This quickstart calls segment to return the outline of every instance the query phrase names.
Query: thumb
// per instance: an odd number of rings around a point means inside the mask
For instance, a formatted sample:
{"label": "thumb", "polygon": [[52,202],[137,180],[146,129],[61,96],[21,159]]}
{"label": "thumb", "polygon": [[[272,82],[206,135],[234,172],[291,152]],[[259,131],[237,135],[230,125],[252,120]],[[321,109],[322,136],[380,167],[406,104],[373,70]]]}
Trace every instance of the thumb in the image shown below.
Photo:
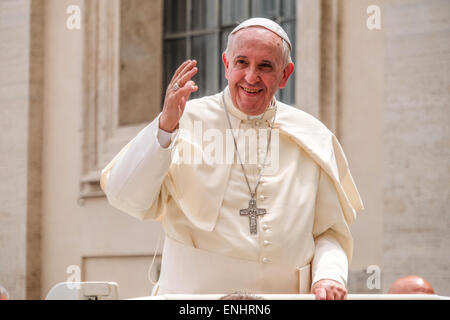
{"label": "thumb", "polygon": [[316,299],[319,300],[326,300],[327,294],[325,289],[323,288],[317,288],[315,291]]}

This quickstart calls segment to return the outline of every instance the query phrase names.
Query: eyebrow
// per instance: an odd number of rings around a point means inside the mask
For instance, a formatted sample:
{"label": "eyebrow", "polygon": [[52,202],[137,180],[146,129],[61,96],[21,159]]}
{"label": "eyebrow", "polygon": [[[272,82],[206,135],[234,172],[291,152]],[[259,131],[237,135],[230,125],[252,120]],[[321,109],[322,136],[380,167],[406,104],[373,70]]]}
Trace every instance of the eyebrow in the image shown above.
{"label": "eyebrow", "polygon": [[[246,56],[240,55],[234,58],[236,59],[233,60],[241,59],[245,59],[249,58]],[[264,60],[260,63],[265,64],[263,63],[273,64],[273,62],[269,60]]]}

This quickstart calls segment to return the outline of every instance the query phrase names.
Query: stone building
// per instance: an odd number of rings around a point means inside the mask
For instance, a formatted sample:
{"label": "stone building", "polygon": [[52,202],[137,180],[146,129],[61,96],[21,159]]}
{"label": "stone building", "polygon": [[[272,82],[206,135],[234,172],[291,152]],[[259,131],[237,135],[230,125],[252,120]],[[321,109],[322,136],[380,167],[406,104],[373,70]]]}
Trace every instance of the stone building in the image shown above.
{"label": "stone building", "polygon": [[[227,34],[236,21],[255,15],[271,16],[284,25],[295,41],[296,77],[279,97],[321,119],[341,140],[366,208],[352,227],[355,241],[355,250],[349,277],[349,293],[386,292],[393,281],[402,275],[415,274],[425,277],[440,295],[450,295],[449,171],[450,31],[450,2],[446,0],[267,0],[203,0],[0,0],[0,236],[0,284],[8,289],[11,299],[43,299],[54,284],[79,276],[81,281],[104,280],[119,282],[120,298],[148,295],[152,286],[147,274],[156,246],[160,229],[158,222],[137,220],[110,207],[99,187],[99,171],[120,148],[160,111],[165,84],[175,65],[186,57],[197,57],[201,69],[198,79],[203,95],[220,90],[224,84],[218,57]],[[159,255],[150,276],[157,277]],[[381,283],[377,288],[377,266],[381,272]]]}

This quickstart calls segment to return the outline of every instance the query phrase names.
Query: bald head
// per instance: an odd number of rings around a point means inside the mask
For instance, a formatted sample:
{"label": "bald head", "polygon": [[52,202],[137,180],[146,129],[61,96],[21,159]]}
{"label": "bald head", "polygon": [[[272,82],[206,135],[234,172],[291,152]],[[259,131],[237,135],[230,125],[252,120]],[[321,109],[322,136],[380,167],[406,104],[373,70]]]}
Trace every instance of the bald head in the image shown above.
{"label": "bald head", "polygon": [[4,287],[0,286],[0,300],[9,300],[9,296],[8,293]]}
{"label": "bald head", "polygon": [[407,276],[398,279],[394,282],[389,290],[389,294],[435,294],[435,293],[431,285],[424,279],[418,276]]}
{"label": "bald head", "polygon": [[238,292],[233,293],[219,298],[219,300],[264,300],[262,297],[258,296],[248,293],[238,291]]}

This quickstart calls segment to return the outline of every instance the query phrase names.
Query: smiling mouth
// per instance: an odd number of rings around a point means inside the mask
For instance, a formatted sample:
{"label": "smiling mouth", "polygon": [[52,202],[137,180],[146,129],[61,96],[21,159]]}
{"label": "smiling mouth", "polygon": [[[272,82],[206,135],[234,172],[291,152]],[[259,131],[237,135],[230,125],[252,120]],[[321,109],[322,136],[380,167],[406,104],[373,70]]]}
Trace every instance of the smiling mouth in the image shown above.
{"label": "smiling mouth", "polygon": [[244,91],[250,94],[256,94],[260,92],[261,91],[263,90],[261,89],[252,89],[244,87],[241,87]]}

